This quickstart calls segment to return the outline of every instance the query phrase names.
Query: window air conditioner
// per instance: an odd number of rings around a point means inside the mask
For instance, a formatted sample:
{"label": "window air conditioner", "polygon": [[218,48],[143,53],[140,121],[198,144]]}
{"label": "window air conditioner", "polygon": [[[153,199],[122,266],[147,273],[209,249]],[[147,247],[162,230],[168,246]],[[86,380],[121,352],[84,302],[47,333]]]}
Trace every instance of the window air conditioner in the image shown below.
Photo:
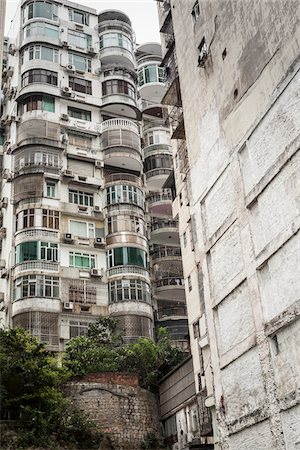
{"label": "window air conditioner", "polygon": [[64,236],[64,241],[67,242],[73,242],[74,240],[74,236],[70,233],[65,233]]}
{"label": "window air conditioner", "polygon": [[73,178],[74,176],[73,171],[69,169],[67,169],[63,171],[63,176],[67,177],[71,177]]}
{"label": "window air conditioner", "polygon": [[95,268],[92,268],[90,272],[91,276],[100,277],[102,277],[101,271]]}
{"label": "window air conditioner", "polygon": [[94,212],[100,212],[100,207],[96,205],[95,207],[94,205]]}
{"label": "window air conditioner", "polygon": [[88,47],[88,53],[95,53],[95,49],[92,47]]}
{"label": "window air conditioner", "polygon": [[62,94],[66,96],[70,96],[74,95],[74,94],[71,88],[67,86],[63,86],[61,89]]}
{"label": "window air conditioner", "polygon": [[71,302],[64,302],[63,307],[64,305],[64,309],[69,310],[73,310],[73,303]]}
{"label": "window air conditioner", "polygon": [[64,113],[65,114],[61,114],[60,119],[66,121],[70,120],[69,119],[69,115]]}
{"label": "window air conditioner", "polygon": [[100,237],[98,237],[94,239],[94,246],[97,247],[101,247],[105,246],[105,239]]}
{"label": "window air conditioner", "polygon": [[66,67],[67,71],[71,72],[75,72],[76,70],[75,66],[70,64],[69,63]]}
{"label": "window air conditioner", "polygon": [[103,168],[104,166],[104,161],[97,161],[96,159],[95,163],[95,167],[98,168]]}

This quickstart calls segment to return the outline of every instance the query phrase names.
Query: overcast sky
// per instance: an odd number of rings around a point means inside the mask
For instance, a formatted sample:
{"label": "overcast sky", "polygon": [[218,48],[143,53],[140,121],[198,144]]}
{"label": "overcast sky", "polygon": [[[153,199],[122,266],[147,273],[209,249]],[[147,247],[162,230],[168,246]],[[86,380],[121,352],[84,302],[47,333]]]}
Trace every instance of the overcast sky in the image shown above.
{"label": "overcast sky", "polygon": [[[156,1],[152,0],[78,0],[76,3],[91,7],[95,9],[99,12],[102,10],[111,9],[118,9],[126,13],[130,17],[136,36],[136,40],[138,44],[151,41],[160,41],[159,34]],[[7,0],[6,11],[6,32],[9,30],[10,23],[14,16],[19,0]]]}

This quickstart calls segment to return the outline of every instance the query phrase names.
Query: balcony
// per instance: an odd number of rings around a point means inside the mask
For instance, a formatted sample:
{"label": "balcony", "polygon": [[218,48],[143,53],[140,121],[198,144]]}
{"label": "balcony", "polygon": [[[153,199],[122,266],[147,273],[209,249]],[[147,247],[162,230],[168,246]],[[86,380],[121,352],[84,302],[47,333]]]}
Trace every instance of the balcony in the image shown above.
{"label": "balcony", "polygon": [[184,305],[178,305],[176,306],[160,306],[158,307],[157,318],[159,320],[166,320],[166,318],[183,318],[187,317],[187,307]]}
{"label": "balcony", "polygon": [[148,206],[149,213],[156,217],[159,216],[172,216],[172,195],[169,191],[165,193],[155,193],[151,194],[146,197],[146,202]]}
{"label": "balcony", "polygon": [[152,169],[146,172],[147,186],[148,189],[153,191],[157,190],[162,189],[163,186],[166,180],[172,171],[172,169],[170,168],[158,168],[156,169]]}
{"label": "balcony", "polygon": [[126,14],[121,11],[115,10],[108,10],[103,12],[98,15],[98,32],[100,33],[104,31],[113,30],[123,31],[127,33],[127,34],[131,36],[132,32],[131,22],[129,18]]}
{"label": "balcony", "polygon": [[122,184],[130,184],[142,188],[143,186],[142,182],[140,178],[134,175],[125,173],[113,173],[115,174],[107,175],[105,178],[105,187],[108,187],[109,185]]}
{"label": "balcony", "polygon": [[158,219],[154,218],[152,222],[151,227],[151,242],[155,244],[161,245],[180,246],[179,236],[178,229],[178,222],[173,220],[163,219]]}
{"label": "balcony", "polygon": [[[100,61],[103,66],[107,66],[118,65],[125,68],[133,70],[135,67],[135,63],[134,56],[132,50],[125,48],[121,46],[114,45],[110,45],[100,49]],[[105,34],[99,37],[105,38]]]}
{"label": "balcony", "polygon": [[59,272],[59,264],[55,262],[41,261],[29,261],[21,263],[20,263],[14,266],[14,274],[15,276],[22,272],[28,271],[32,271],[45,272],[43,271]]}
{"label": "balcony", "polygon": [[15,233],[15,245],[16,245],[24,241],[37,240],[42,240],[45,238],[50,242],[57,242],[59,237],[59,232],[54,230],[50,230],[45,228],[27,228],[29,229],[22,230]]}
{"label": "balcony", "polygon": [[176,261],[181,261],[182,256],[181,253],[181,249],[182,248],[178,247],[157,246],[152,250],[150,252],[153,261],[157,262],[161,260]]}
{"label": "balcony", "polygon": [[121,278],[125,275],[138,275],[144,278],[149,282],[149,275],[148,271],[140,267],[130,265],[132,266],[118,266],[108,269],[106,273],[108,278],[116,277]]}
{"label": "balcony", "polygon": [[38,173],[59,174],[62,166],[60,165],[51,164],[46,162],[41,161],[40,163],[29,162],[18,168],[14,171],[14,176],[19,176]]}
{"label": "balcony", "polygon": [[45,144],[45,139],[57,143],[54,145],[57,145],[60,139],[60,125],[56,123],[45,120],[42,119],[43,113],[40,111],[36,111],[29,113],[35,116],[33,117],[29,116],[28,118],[22,117],[22,122],[18,124],[17,131],[17,144],[20,145],[21,143],[24,145],[28,143],[31,144],[33,143],[38,144],[38,143]]}
{"label": "balcony", "polygon": [[12,305],[12,316],[14,316],[24,312],[31,311],[45,311],[51,313],[60,313],[61,309],[61,303],[60,299],[47,297],[45,302],[45,297],[27,297],[16,301],[14,301]]}
{"label": "balcony", "polygon": [[124,116],[134,120],[140,120],[141,116],[141,113],[137,106],[136,98],[130,95],[125,93],[120,92],[118,93],[114,93],[104,94],[102,98],[102,104],[101,109],[102,113],[117,116]]}
{"label": "balcony", "polygon": [[140,140],[138,126],[129,120],[123,119],[109,119],[101,124],[101,147],[103,151],[105,164],[114,167],[118,167],[139,172],[142,168],[141,155]]}
{"label": "balcony", "polygon": [[[163,300],[167,300],[169,303],[174,301],[179,302],[185,302],[185,295],[184,280],[183,276],[182,269],[177,269],[173,266],[172,271],[166,270],[167,271],[156,272],[155,276],[156,278],[153,283],[155,290],[155,298]],[[164,307],[170,305],[163,305]]]}

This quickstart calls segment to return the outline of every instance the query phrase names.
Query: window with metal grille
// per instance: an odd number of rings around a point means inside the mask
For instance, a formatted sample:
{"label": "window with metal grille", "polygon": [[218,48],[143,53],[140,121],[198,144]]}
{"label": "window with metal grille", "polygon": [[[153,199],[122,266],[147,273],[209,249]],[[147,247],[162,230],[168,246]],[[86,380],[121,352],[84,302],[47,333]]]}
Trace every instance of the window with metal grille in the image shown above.
{"label": "window with metal grille", "polygon": [[72,90],[83,93],[92,95],[92,82],[88,80],[83,79],[78,77],[70,76],[69,79],[69,86]]}
{"label": "window with metal grille", "polygon": [[59,220],[59,212],[54,210],[43,209],[42,216],[42,226],[46,228],[59,229],[60,225]]}
{"label": "window with metal grille", "polygon": [[20,327],[26,329],[31,332],[34,336],[38,337],[42,341],[49,345],[57,346],[59,342],[58,331],[58,314],[54,313],[42,312],[25,312],[17,315],[13,317],[13,327]]}
{"label": "window with metal grille", "polygon": [[69,302],[80,303],[87,303],[96,304],[97,296],[97,290],[96,286],[85,280],[72,280],[69,284],[68,288]]}

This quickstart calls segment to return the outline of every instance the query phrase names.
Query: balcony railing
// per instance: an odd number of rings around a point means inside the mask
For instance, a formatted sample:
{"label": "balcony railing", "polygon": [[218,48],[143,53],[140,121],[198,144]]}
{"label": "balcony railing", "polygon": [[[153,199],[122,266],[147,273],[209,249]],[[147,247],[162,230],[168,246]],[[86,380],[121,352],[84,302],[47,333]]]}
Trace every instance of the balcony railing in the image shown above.
{"label": "balcony railing", "polygon": [[116,118],[114,119],[110,119],[105,121],[100,124],[100,129],[101,133],[102,133],[108,129],[115,128],[124,128],[129,129],[134,132],[138,134],[139,134],[139,129],[137,125],[133,122],[127,119],[120,119]]}
{"label": "balcony railing", "polygon": [[155,280],[155,284],[157,288],[163,287],[166,286],[170,286],[174,287],[175,286],[179,286],[183,287],[184,285],[184,278],[180,278],[179,276],[176,276],[172,277],[167,277]]}
{"label": "balcony railing", "polygon": [[136,274],[141,275],[147,278],[149,278],[149,274],[148,271],[142,268],[135,266],[116,266],[118,267],[114,267],[107,270],[107,275],[108,277],[112,276],[126,273],[127,274]]}
{"label": "balcony railing", "polygon": [[169,175],[172,170],[171,168],[160,168],[158,169],[154,169],[146,172],[146,177],[147,179],[155,176],[164,175]]}
{"label": "balcony railing", "polygon": [[34,237],[58,238],[60,236],[59,235],[58,231],[50,230],[46,229],[32,228],[34,229],[30,229],[22,230],[16,233],[15,237],[19,240],[23,238]]}
{"label": "balcony railing", "polygon": [[134,175],[130,174],[120,173],[116,173],[118,174],[112,174],[105,177],[105,184],[112,183],[120,181],[126,181],[139,185],[141,188],[142,186],[142,182],[140,178]]}
{"label": "balcony railing", "polygon": [[180,248],[172,247],[166,247],[163,246],[156,248],[149,252],[153,260],[154,259],[158,259],[168,257],[181,257],[181,250]]}
{"label": "balcony railing", "polygon": [[159,230],[157,229],[172,228],[178,228],[178,222],[173,220],[158,220],[154,222],[153,222],[151,226],[152,231]]}
{"label": "balcony railing", "polygon": [[34,173],[47,173],[58,174],[61,169],[62,165],[53,165],[41,162],[42,163],[36,164],[27,164],[22,167],[16,169],[14,173],[15,177],[17,175],[24,175]]}
{"label": "balcony railing", "polygon": [[173,202],[171,193],[166,193],[160,194],[156,193],[148,196],[147,196],[146,200],[148,203],[150,205],[154,203],[163,202],[167,201],[168,202]]}
{"label": "balcony railing", "polygon": [[39,270],[46,270],[58,272],[59,270],[59,264],[55,262],[37,261],[29,261],[21,263],[20,263],[14,266],[14,273],[16,274],[22,271]]}
{"label": "balcony railing", "polygon": [[175,316],[187,316],[187,310],[186,306],[176,306],[172,307],[158,308],[158,319],[162,319],[166,317]]}

